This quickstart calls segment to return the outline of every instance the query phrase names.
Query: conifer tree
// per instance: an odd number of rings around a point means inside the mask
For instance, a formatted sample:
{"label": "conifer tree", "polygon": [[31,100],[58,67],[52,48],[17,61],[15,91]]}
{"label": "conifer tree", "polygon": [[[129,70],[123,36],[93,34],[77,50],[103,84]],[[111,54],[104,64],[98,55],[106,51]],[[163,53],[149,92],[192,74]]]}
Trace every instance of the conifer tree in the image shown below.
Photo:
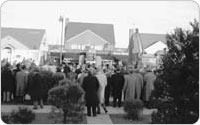
{"label": "conifer tree", "polygon": [[197,121],[199,116],[199,22],[195,20],[190,23],[192,30],[185,30],[181,28],[176,28],[173,33],[167,35],[167,42],[168,50],[167,54],[163,56],[161,68],[159,70],[159,74],[155,84],[155,89],[152,93],[150,100],[150,108],[157,108],[159,112],[152,114],[152,122],[155,123],[193,123]]}

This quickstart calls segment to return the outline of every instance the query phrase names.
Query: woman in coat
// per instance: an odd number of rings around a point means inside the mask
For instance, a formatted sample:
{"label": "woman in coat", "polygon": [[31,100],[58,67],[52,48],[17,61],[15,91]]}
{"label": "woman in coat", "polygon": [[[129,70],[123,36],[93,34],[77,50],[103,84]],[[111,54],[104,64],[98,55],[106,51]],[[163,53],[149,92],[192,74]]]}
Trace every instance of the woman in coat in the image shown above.
{"label": "woman in coat", "polygon": [[98,104],[98,100],[97,91],[99,87],[99,83],[97,78],[93,75],[94,72],[95,71],[91,70],[88,72],[88,76],[85,77],[83,81],[82,88],[84,89],[85,93],[85,97],[87,109],[87,115],[90,116],[91,116],[91,109],[92,107],[93,116],[96,116],[96,108]]}
{"label": "woman in coat", "polygon": [[37,109],[38,108],[37,105],[38,107],[38,102],[40,103],[40,107],[43,108],[43,97],[44,99],[46,92],[45,94],[46,90],[45,92],[46,87],[44,79],[43,79],[41,74],[40,74],[38,69],[36,69],[30,73],[28,77],[28,93],[30,94],[31,98],[32,102],[33,100],[33,105],[34,105],[33,109]]}
{"label": "woman in coat", "polygon": [[103,72],[103,70],[102,72],[99,68],[98,71],[96,75],[97,78],[99,82],[99,86],[100,84],[98,91],[97,92],[99,100],[99,104],[97,108],[98,108],[97,113],[100,114],[100,106],[102,106],[106,114],[108,112],[105,106],[105,101],[104,103],[105,97],[104,99],[105,88],[107,84],[107,78]]}

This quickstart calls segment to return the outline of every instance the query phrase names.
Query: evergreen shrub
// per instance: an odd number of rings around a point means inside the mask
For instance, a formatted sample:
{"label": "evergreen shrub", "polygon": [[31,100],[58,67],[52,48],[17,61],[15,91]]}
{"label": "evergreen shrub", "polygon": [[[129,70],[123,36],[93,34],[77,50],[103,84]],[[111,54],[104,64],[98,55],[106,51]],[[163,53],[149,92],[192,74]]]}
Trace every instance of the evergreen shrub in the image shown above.
{"label": "evergreen shrub", "polygon": [[124,104],[124,110],[127,114],[127,118],[133,120],[139,120],[140,119],[142,114],[142,110],[144,106],[143,102],[140,100],[127,100],[129,101],[125,101]]}
{"label": "evergreen shrub", "polygon": [[60,86],[55,87],[49,90],[49,95],[48,100],[49,104],[53,105],[54,106],[58,109],[62,111],[61,112],[63,115],[63,122],[66,123],[79,123],[83,120],[84,112],[83,114],[85,104],[84,103],[84,92],[82,88],[78,85],[74,83],[69,80],[62,80],[60,84]]}

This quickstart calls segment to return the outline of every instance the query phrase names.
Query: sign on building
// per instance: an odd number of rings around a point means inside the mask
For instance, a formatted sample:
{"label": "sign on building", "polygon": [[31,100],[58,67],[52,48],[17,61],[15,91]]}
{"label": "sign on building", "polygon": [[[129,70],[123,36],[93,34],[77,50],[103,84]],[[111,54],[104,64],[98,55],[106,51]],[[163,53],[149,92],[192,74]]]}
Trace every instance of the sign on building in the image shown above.
{"label": "sign on building", "polygon": [[101,67],[102,63],[102,58],[100,56],[96,56],[96,67]]}

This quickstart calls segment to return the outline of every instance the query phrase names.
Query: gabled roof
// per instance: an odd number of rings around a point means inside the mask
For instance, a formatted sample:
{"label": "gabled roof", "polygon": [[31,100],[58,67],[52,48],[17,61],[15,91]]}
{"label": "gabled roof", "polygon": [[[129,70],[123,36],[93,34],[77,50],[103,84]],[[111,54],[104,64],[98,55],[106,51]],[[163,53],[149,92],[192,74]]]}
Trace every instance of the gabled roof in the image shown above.
{"label": "gabled roof", "polygon": [[40,46],[45,33],[45,30],[43,29],[33,29],[17,28],[8,28],[2,27],[1,30],[1,39],[2,39],[7,36],[13,37],[15,39],[20,42],[24,45],[28,47],[30,49],[39,49]]}
{"label": "gabled roof", "polygon": [[104,39],[110,43],[114,45],[115,45],[114,28],[112,24],[103,24],[93,23],[89,23],[73,22],[69,22],[66,28],[65,37],[65,41],[66,41],[71,38],[87,30],[90,30]]}
{"label": "gabled roof", "polygon": [[139,33],[141,40],[143,48],[144,49],[145,49],[157,42],[160,41],[166,44],[166,34],[159,34],[145,33]]}
{"label": "gabled roof", "polygon": [[67,43],[71,44],[74,43],[78,44],[82,44],[97,45],[108,44],[110,43],[105,40],[106,39],[101,38],[101,37],[90,30],[85,30],[85,31],[79,34],[74,37],[71,38],[67,40]]}

